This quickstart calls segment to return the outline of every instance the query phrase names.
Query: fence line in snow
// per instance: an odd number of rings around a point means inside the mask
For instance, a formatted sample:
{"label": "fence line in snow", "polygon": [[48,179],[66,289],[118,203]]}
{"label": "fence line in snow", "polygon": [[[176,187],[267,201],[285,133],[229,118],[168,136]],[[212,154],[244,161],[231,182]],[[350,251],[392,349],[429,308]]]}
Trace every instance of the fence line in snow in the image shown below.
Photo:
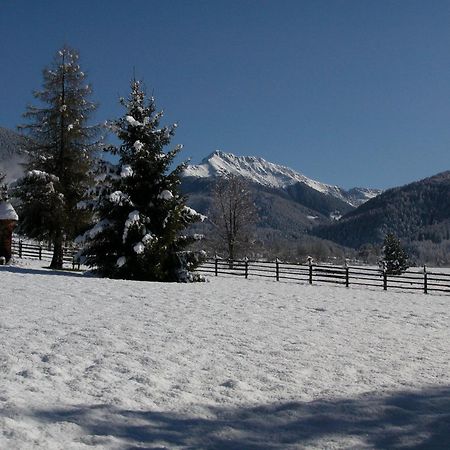
{"label": "fence line in snow", "polygon": [[[52,244],[46,245],[39,243],[32,243],[19,239],[13,238],[11,248],[13,256],[20,258],[26,258],[37,259],[51,262],[53,254],[53,248]],[[76,256],[78,249],[70,246],[63,246],[63,263],[72,266],[72,269],[80,269],[80,262]]]}
{"label": "fence line in snow", "polygon": [[[450,273],[430,271],[424,266],[421,270],[411,269],[400,275],[390,275],[381,269],[362,266],[343,266],[313,263],[312,261],[306,264],[283,262],[278,259],[274,261],[258,261],[245,258],[241,260],[230,260],[217,257],[208,259],[198,268],[197,272],[216,275],[232,275],[247,278],[251,277],[273,279],[277,281],[305,282],[311,284],[329,283],[348,287],[352,285],[379,288],[386,290],[393,289],[420,291],[427,293],[439,293],[450,294]],[[12,255],[21,258],[28,258],[51,261],[53,252],[52,246],[27,242],[20,239],[12,239]],[[64,246],[64,264],[71,265],[73,269],[81,267],[76,254],[78,249],[68,246]]]}
{"label": "fence line in snow", "polygon": [[314,284],[330,283],[347,287],[355,285],[382,289],[386,290],[393,289],[420,291],[426,294],[431,293],[441,293],[450,294],[450,274],[439,272],[429,271],[424,265],[423,269],[411,269],[400,275],[391,275],[382,269],[360,266],[317,264],[310,261],[306,264],[282,262],[278,259],[274,261],[258,261],[245,258],[241,260],[229,260],[217,257],[207,259],[197,271],[204,274],[241,276],[245,278],[254,277],[273,279],[277,281],[295,281]]}

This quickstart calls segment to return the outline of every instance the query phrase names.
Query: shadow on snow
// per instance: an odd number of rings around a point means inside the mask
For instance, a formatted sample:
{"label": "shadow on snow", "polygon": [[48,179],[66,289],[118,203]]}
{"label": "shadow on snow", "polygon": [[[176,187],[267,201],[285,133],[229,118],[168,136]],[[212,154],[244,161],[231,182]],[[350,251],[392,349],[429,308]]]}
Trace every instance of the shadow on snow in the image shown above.
{"label": "shadow on snow", "polygon": [[0,266],[0,271],[2,271],[19,274],[43,275],[52,276],[66,276],[75,277],[88,276],[84,273],[80,272],[75,272],[68,270],[55,270],[48,268],[19,267],[15,266],[6,265],[4,266]]}
{"label": "shadow on snow", "polygon": [[223,408],[219,407],[202,407],[203,417],[166,412],[126,410],[107,405],[83,406],[72,408],[34,410],[29,414],[33,420],[45,423],[69,422],[80,426],[86,437],[98,439],[115,437],[123,443],[123,448],[130,450],[139,448],[154,449],[178,447],[189,449],[276,449],[308,447],[321,439],[320,446],[332,441],[336,448],[361,448],[361,446],[379,449],[450,449],[450,386],[423,389],[419,391],[380,394],[372,393],[349,399],[319,400],[308,402],[290,402],[248,407]]}

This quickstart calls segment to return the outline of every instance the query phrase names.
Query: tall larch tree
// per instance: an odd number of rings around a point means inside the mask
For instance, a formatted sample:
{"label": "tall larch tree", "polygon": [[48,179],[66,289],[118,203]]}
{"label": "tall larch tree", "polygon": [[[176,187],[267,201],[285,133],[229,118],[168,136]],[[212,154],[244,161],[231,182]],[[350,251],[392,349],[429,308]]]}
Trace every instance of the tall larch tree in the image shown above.
{"label": "tall larch tree", "polygon": [[101,275],[113,278],[159,281],[188,281],[193,279],[192,271],[199,262],[196,254],[185,249],[196,238],[185,233],[187,227],[203,217],[185,205],[185,199],[180,193],[180,175],[185,166],[184,164],[173,167],[174,159],[181,149],[181,144],[170,150],[165,150],[174,134],[177,125],[159,126],[163,113],[156,110],[154,98],[147,97],[139,81],[132,80],[129,99],[120,99],[126,111],[123,116],[110,126],[122,144],[117,147],[111,147],[110,151],[119,159],[116,176],[111,179],[108,188],[102,190],[95,209],[98,222],[92,229],[85,233],[80,241],[84,242],[83,254],[88,265],[96,269]]}
{"label": "tall larch tree", "polygon": [[17,184],[14,194],[20,202],[19,213],[21,218],[19,231],[32,238],[52,242],[54,249],[51,268],[58,269],[63,268],[63,241],[72,239],[90,223],[90,212],[77,208],[77,204],[83,199],[91,183],[90,169],[97,146],[98,127],[90,125],[90,118],[96,106],[90,99],[92,92],[91,86],[86,81],[86,74],[80,69],[78,52],[66,46],[57,52],[50,66],[43,70],[43,85],[41,90],[34,92],[34,96],[39,102],[39,106],[28,106],[24,116],[28,123],[19,127],[28,137],[25,150],[28,156],[27,171],[25,175]]}

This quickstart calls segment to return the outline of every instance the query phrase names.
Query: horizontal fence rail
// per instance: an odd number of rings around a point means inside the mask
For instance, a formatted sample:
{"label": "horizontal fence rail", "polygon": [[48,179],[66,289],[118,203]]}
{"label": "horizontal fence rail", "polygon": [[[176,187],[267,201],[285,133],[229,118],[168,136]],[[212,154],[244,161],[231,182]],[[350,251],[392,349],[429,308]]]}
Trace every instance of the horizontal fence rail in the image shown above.
{"label": "horizontal fence rail", "polygon": [[315,284],[329,283],[346,287],[355,286],[378,288],[386,290],[391,289],[414,291],[419,291],[425,293],[441,293],[450,294],[450,273],[428,271],[426,267],[411,269],[400,275],[389,275],[385,270],[371,267],[359,266],[344,266],[310,263],[303,264],[297,263],[282,262],[278,259],[274,261],[259,261],[246,259],[238,260],[228,260],[217,257],[207,259],[196,271],[216,276],[223,275],[239,276],[244,278],[255,277],[271,279],[278,281],[282,280]]}
{"label": "horizontal fence rail", "polygon": [[[274,261],[262,261],[245,259],[239,260],[228,260],[217,257],[206,259],[197,271],[204,274],[239,276],[245,278],[254,277],[259,278],[272,279],[277,281],[300,282],[312,284],[324,284],[328,283],[347,287],[356,286],[379,288],[386,290],[393,289],[433,293],[450,294],[450,273],[437,272],[433,270],[421,269],[411,269],[400,275],[390,275],[381,269],[362,266],[342,266],[312,263],[306,264],[283,262],[278,259]],[[12,239],[12,254],[16,257],[51,261],[53,254],[52,246],[29,242],[18,239]],[[78,248],[67,246],[64,249],[64,264],[70,266],[74,269],[80,269],[80,262],[77,256]]]}
{"label": "horizontal fence rail", "polygon": [[[45,261],[51,261],[53,254],[53,247],[50,245],[46,245],[24,241],[20,239],[13,239],[11,247],[12,255],[19,258],[37,259]],[[80,269],[80,263],[77,255],[78,249],[74,247],[64,246],[63,249],[63,264],[72,266],[72,269]]]}

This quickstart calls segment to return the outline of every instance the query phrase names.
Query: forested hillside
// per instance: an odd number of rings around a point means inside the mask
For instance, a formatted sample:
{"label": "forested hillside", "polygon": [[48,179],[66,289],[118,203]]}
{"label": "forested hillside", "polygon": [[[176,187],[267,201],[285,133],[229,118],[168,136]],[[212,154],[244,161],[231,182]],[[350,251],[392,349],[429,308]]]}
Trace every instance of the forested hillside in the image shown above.
{"label": "forested hillside", "polygon": [[450,236],[450,170],[423,180],[400,187],[388,190],[345,215],[341,220],[332,224],[317,227],[313,232],[316,236],[332,240],[343,245],[356,248],[366,244],[380,244],[386,232],[393,232],[402,240],[419,259],[431,259],[435,258],[438,262],[448,258],[446,249]]}

